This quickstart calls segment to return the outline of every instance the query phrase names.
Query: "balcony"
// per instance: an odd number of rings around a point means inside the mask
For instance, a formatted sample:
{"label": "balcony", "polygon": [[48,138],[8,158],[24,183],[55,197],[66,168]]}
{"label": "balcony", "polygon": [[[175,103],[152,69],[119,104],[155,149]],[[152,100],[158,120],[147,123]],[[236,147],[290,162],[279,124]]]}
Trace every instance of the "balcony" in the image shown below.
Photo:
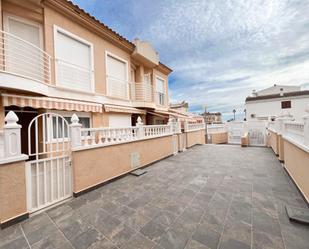
{"label": "balcony", "polygon": [[107,95],[110,97],[129,100],[130,96],[129,95],[129,83],[126,81],[121,80],[110,76],[107,76]]}
{"label": "balcony", "polygon": [[4,31],[0,31],[1,37],[0,44],[1,42],[0,55],[0,71],[42,83],[51,84],[51,57],[44,51],[32,44],[14,35]]}

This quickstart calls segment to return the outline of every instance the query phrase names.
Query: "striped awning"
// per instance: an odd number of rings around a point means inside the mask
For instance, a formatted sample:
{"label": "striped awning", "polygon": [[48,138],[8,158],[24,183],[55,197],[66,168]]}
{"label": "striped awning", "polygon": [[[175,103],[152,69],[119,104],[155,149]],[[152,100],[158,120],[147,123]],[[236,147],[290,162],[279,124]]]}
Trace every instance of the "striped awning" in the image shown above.
{"label": "striped awning", "polygon": [[71,111],[92,112],[102,112],[102,104],[95,103],[82,101],[78,101],[58,98],[46,97],[29,96],[19,95],[5,94],[1,94],[4,107],[5,106],[12,106],[12,105],[20,107],[31,107],[36,109],[41,108],[47,109],[64,110]]}
{"label": "striped awning", "polygon": [[104,104],[104,108],[106,112],[114,112],[125,113],[142,114],[146,114],[146,111],[144,110],[138,109],[133,107],[121,106],[108,104]]}

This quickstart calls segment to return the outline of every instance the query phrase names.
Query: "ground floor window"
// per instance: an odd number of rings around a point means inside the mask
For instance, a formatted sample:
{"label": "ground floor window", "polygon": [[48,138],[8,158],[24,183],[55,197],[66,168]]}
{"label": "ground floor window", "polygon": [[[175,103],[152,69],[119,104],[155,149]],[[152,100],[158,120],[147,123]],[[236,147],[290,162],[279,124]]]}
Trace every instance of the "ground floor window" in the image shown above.
{"label": "ground floor window", "polygon": [[[62,123],[64,122],[61,118],[57,118],[57,116],[53,116],[51,121],[52,125],[52,130],[51,128],[52,134],[52,139],[63,138],[68,138],[68,127],[64,124]],[[79,119],[79,122],[82,126],[82,128],[91,128],[91,114],[80,112],[76,113]],[[57,112],[51,111],[53,113],[61,115],[67,122],[69,125],[71,122],[71,118],[74,112],[70,112],[58,111]]]}

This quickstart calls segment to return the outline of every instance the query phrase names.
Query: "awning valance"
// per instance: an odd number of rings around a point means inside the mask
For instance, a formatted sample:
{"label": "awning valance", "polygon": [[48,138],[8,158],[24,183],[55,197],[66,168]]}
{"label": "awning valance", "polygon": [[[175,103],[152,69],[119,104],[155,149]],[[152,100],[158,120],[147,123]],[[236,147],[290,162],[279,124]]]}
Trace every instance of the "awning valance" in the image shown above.
{"label": "awning valance", "polygon": [[125,113],[142,114],[146,114],[146,111],[144,110],[138,109],[133,107],[121,106],[116,105],[104,104],[104,108],[106,112],[114,112]]}
{"label": "awning valance", "polygon": [[64,110],[71,111],[92,112],[102,112],[102,105],[97,103],[88,102],[71,100],[58,98],[47,97],[27,96],[21,95],[1,94],[4,107],[5,106],[11,106],[13,105],[21,107],[25,107],[40,108],[49,109]]}

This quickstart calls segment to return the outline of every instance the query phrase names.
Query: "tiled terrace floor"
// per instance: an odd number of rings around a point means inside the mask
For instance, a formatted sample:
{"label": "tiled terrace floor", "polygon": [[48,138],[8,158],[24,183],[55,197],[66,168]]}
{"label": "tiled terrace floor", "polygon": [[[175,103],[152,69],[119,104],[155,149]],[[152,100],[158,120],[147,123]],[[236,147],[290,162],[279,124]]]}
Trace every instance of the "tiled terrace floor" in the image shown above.
{"label": "tiled terrace floor", "polygon": [[0,231],[0,248],[45,248],[110,249],[115,248],[138,249],[143,248],[164,249],[209,249],[222,248],[227,249],[266,248],[270,249],[279,248],[296,249],[309,248],[309,227],[290,223],[285,213],[284,204],[306,207],[304,201],[270,149],[264,148],[243,148],[232,146],[214,146],[208,145],[195,147],[185,152],[161,161],[148,167],[148,173],[140,177],[127,176],[62,205],[37,215],[22,223]]}

